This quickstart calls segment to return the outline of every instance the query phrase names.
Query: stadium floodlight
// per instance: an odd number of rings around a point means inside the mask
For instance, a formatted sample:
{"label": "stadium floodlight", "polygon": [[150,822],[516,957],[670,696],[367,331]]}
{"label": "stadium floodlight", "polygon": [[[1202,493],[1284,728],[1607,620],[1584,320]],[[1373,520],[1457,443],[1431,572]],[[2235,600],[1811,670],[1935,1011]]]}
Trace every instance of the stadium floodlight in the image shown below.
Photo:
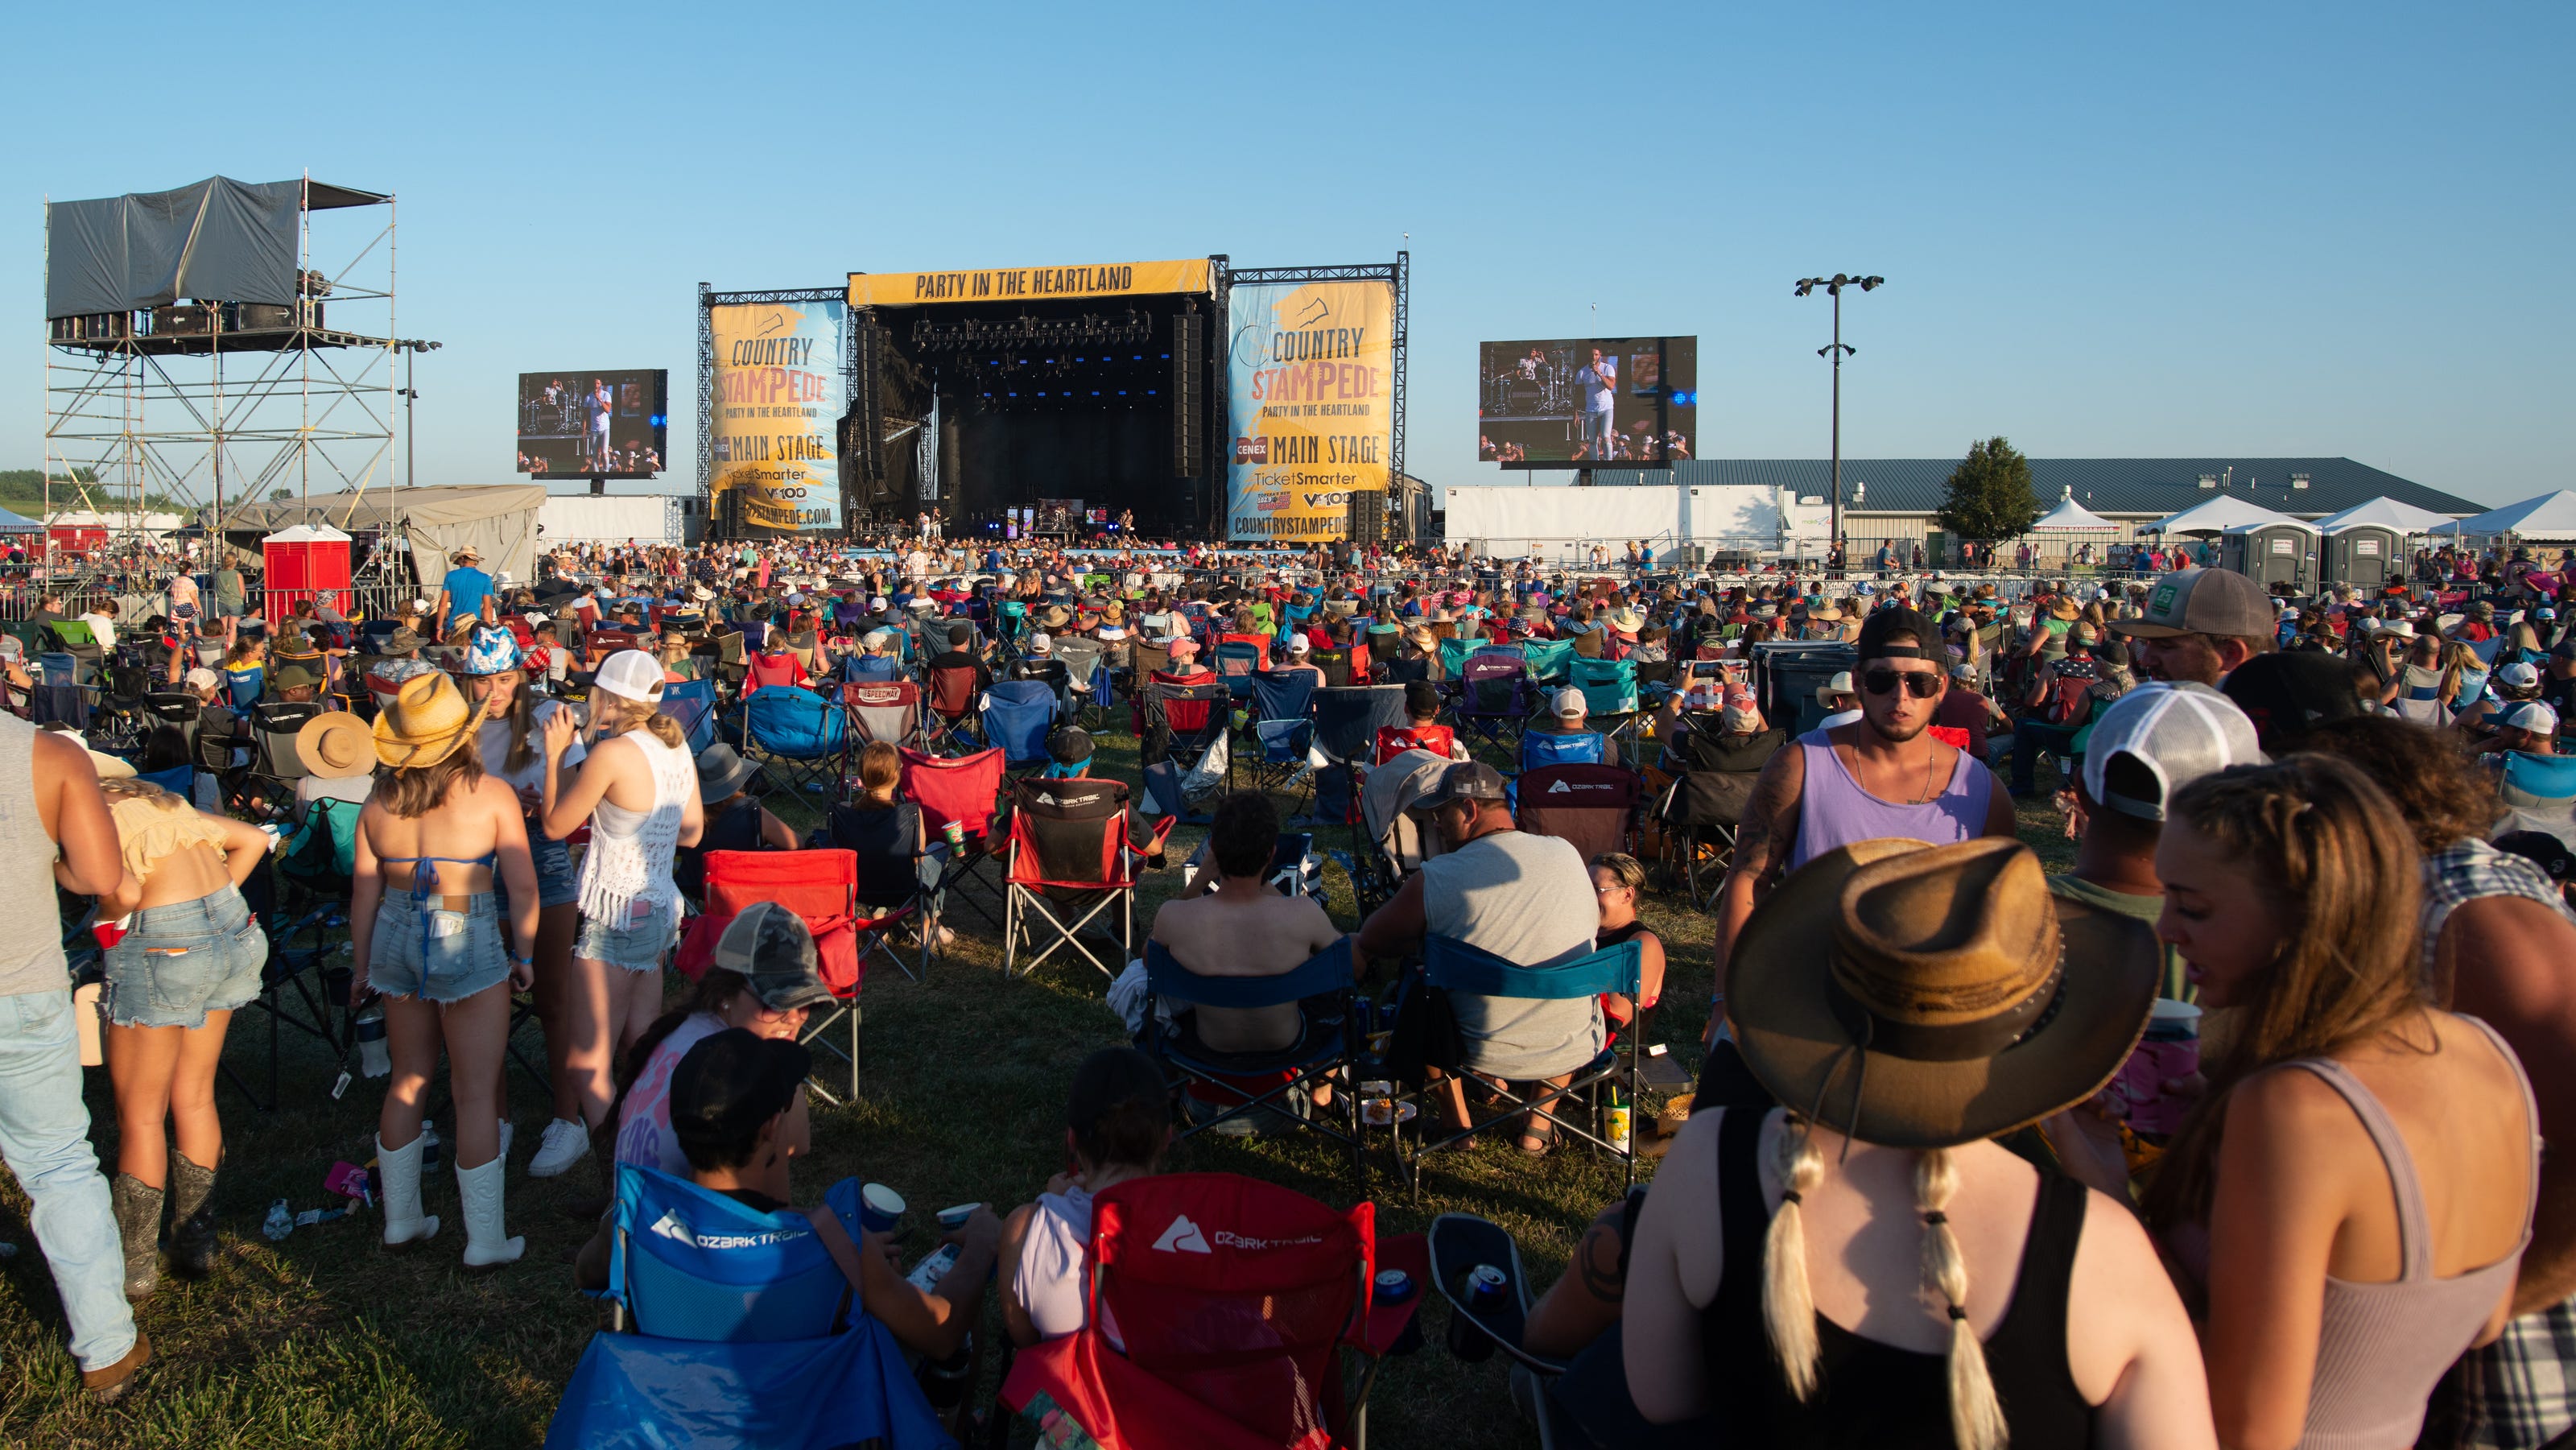
{"label": "stadium floodlight", "polygon": [[1818,354],[1829,358],[1832,365],[1831,479],[1828,552],[1842,544],[1842,492],[1840,478],[1839,423],[1839,372],[1844,358],[1857,352],[1840,340],[1840,294],[1846,286],[1856,286],[1865,293],[1885,284],[1883,276],[1855,276],[1838,272],[1829,278],[1817,277],[1801,278],[1796,284],[1796,296],[1805,297],[1821,286],[1834,301],[1833,341]]}

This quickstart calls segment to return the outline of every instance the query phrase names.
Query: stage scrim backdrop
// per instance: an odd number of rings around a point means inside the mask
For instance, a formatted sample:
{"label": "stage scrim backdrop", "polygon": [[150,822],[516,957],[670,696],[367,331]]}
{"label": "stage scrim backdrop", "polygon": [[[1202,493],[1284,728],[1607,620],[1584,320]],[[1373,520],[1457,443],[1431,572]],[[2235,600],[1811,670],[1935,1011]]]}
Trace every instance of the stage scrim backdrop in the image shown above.
{"label": "stage scrim backdrop", "polygon": [[715,359],[711,438],[710,512],[721,518],[728,490],[742,491],[742,524],[749,528],[774,531],[836,531],[841,527],[836,425],[845,408],[840,327],[846,307],[839,301],[718,305],[710,309]]}
{"label": "stage scrim backdrop", "polygon": [[1380,280],[1237,285],[1231,291],[1230,415],[1234,429],[1227,528],[1232,540],[1316,541],[1346,535],[1350,496],[1361,491],[1385,492],[1390,484],[1393,385],[1392,288]]}

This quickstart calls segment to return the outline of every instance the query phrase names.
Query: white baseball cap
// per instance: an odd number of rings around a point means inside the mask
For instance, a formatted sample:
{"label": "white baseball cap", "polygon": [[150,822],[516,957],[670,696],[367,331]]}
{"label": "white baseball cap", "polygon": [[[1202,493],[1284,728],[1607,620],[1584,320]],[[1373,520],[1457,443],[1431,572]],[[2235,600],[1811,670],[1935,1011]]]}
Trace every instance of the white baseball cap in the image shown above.
{"label": "white baseball cap", "polygon": [[1582,718],[1588,713],[1588,704],[1581,690],[1570,686],[1557,692],[1553,698],[1552,711],[1559,719]]}
{"label": "white baseball cap", "polygon": [[1286,647],[1288,654],[1305,654],[1311,651],[1311,641],[1304,634],[1295,634],[1290,637]]}
{"label": "white baseball cap", "polygon": [[1029,636],[1028,647],[1032,653],[1044,653],[1051,649],[1052,643],[1051,637],[1043,632],[1034,632]]}
{"label": "white baseball cap", "polygon": [[[2081,770],[2087,794],[2107,808],[2144,819],[2162,821],[2172,795],[2193,780],[2238,765],[2267,763],[2254,723],[2229,696],[2198,682],[2151,682],[2137,686],[2104,709],[2094,724]],[[2110,792],[2105,786],[2105,768],[2116,754],[2127,754],[2145,766],[2157,782],[2157,796],[2151,800]]]}
{"label": "white baseball cap", "polygon": [[2530,701],[2521,704],[2505,716],[2501,723],[2507,727],[2542,735],[2555,735],[2559,722],[2557,714],[2549,705],[2539,701]]}
{"label": "white baseball cap", "polygon": [[2504,665],[2497,673],[2498,682],[2504,686],[2519,689],[2537,688],[2539,681],[2537,668],[2526,660]]}
{"label": "white baseball cap", "polygon": [[651,655],[641,650],[623,650],[610,655],[602,664],[594,679],[594,687],[627,699],[646,702],[657,702],[661,699],[666,681],[663,665]]}

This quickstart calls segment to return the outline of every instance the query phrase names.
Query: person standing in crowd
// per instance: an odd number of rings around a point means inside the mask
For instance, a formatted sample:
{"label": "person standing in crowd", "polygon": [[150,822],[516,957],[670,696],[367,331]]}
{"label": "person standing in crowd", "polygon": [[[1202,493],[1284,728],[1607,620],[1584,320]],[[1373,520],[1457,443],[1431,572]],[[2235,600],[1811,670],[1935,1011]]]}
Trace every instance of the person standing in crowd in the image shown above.
{"label": "person standing in crowd", "polygon": [[2133,641],[2135,663],[2149,678],[2170,681],[2188,680],[2217,687],[2227,673],[2256,655],[2274,650],[2277,630],[2274,613],[2261,587],[2248,577],[2230,570],[2190,569],[2162,576],[2153,583],[2142,617],[2109,622],[2109,631]]}
{"label": "person standing in crowd", "polygon": [[[1744,812],[1732,861],[1720,889],[1715,942],[1716,960],[1727,961],[1738,931],[1777,879],[1834,848],[1864,839],[1899,838],[1942,844],[2016,833],[2011,801],[1982,762],[1929,734],[1947,680],[1938,633],[1919,612],[1903,607],[1877,611],[1864,626],[1857,650],[1862,720],[1808,733],[1772,757],[1758,778]],[[1712,1033],[1723,1023],[1723,998],[1712,1015]]]}
{"label": "person standing in crowd", "polygon": [[[59,931],[17,932],[16,946],[0,951],[0,1129],[0,1153],[30,1201],[29,1224],[50,1268],[85,1391],[102,1403],[121,1399],[154,1355],[124,1294],[124,1264],[110,1189],[91,1144],[71,981]],[[119,837],[90,754],[69,734],[43,731],[15,715],[0,712],[0,812],[11,865],[0,866],[0,898],[19,921],[56,920],[56,887],[80,896],[111,896],[136,888],[124,869]]]}
{"label": "person standing in crowd", "polygon": [[665,682],[658,661],[640,650],[622,650],[605,660],[594,678],[588,753],[579,775],[567,783],[562,768],[581,731],[568,711],[549,716],[542,727],[546,764],[542,795],[544,835],[562,840],[587,821],[593,831],[576,886],[580,917],[567,1002],[568,1068],[580,1090],[584,1125],[593,1132],[605,1119],[613,1096],[614,1062],[660,1015],[662,961],[679,928],[680,897],[672,873],[676,850],[699,841],[705,823],[696,773],[680,723],[657,710]]}
{"label": "person standing in crowd", "polygon": [[1790,875],[1745,924],[1726,974],[1744,1060],[1765,1091],[1795,1111],[1747,1107],[1694,1112],[1672,1147],[1639,1214],[1626,1280],[1622,1348],[1628,1388],[1647,1421],[1705,1428],[1717,1443],[1956,1447],[1973,1450],[2107,1443],[2165,1450],[2214,1450],[2208,1391],[2190,1321],[2125,1199],[2044,1173],[1991,1140],[2079,1101],[2115,1073],[2145,1024],[2157,974],[2154,936],[2137,922],[2050,897],[2035,857],[2017,842],[1981,840],[1935,847],[1885,838],[1832,848]]}
{"label": "person standing in crowd", "polygon": [[[1370,959],[1393,959],[1431,934],[1463,942],[1525,968],[1541,970],[1585,957],[1592,951],[1598,918],[1582,856],[1569,842],[1519,831],[1508,808],[1502,776],[1490,766],[1474,761],[1450,765],[1426,802],[1448,851],[1430,859],[1363,923],[1354,944],[1355,969]],[[1604,1026],[1595,999],[1515,999],[1451,993],[1466,1071],[1491,1078],[1560,1087],[1601,1049]],[[1553,1134],[1544,1117],[1525,1116],[1518,1145],[1526,1155],[1545,1154]],[[1445,1078],[1446,1106],[1453,1126],[1470,1122],[1462,1084],[1453,1076]]]}
{"label": "person standing in crowd", "polygon": [[[423,1122],[429,1085],[443,1047],[456,1106],[454,1162],[468,1238],[463,1260],[470,1269],[515,1262],[525,1242],[504,1235],[501,1078],[513,991],[530,989],[541,898],[520,803],[508,784],[486,776],[473,740],[480,718],[442,672],[407,680],[374,726],[379,763],[388,770],[359,818],[350,913],[354,1002],[370,992],[383,996],[393,1072],[380,1117],[376,1148],[384,1198],[383,1243],[396,1248],[436,1236],[439,1220],[422,1212]],[[506,927],[494,893],[497,881],[512,903]]]}
{"label": "person standing in crowd", "polygon": [[[531,687],[511,633],[493,626],[476,627],[460,671],[476,714],[475,749],[485,775],[511,790],[519,803],[537,884],[539,909],[533,949],[534,1001],[544,1036],[552,1095],[552,1114],[528,1170],[533,1177],[559,1175],[588,1150],[581,1119],[579,1087],[566,1058],[571,1039],[566,1001],[573,973],[571,953],[578,922],[574,871],[568,845],[545,835],[540,820],[545,769],[542,732],[547,721],[569,707],[539,696]],[[563,768],[578,767],[584,755],[578,740],[566,752]],[[510,910],[506,878],[500,879],[502,910]]]}
{"label": "person standing in crowd", "polygon": [[495,623],[497,618],[490,606],[494,597],[492,577],[480,568],[480,554],[473,548],[465,545],[450,554],[451,566],[442,579],[435,609],[435,633],[444,638],[460,623]]}
{"label": "person standing in crowd", "polygon": [[[2465,1349],[2494,1339],[2507,1321],[2538,1187],[2539,1125],[2520,1063],[2491,1026],[2435,1008],[2417,964],[2418,872],[2403,820],[2384,793],[2349,763],[2304,753],[2272,766],[2244,766],[2204,777],[2173,795],[2156,859],[2167,901],[2157,932],[2182,953],[2207,1009],[2232,1009],[2239,1029],[2205,1071],[2209,1086],[2156,1166],[2142,1204],[2185,1296],[2205,1319],[2212,1406],[2225,1444],[2333,1444],[2384,1450],[2414,1445],[2435,1383]],[[2106,1190],[2127,1187],[2127,1160],[2098,1130],[2054,1135],[2067,1168]]]}
{"label": "person standing in crowd", "polygon": [[[209,1273],[215,1241],[212,1196],[223,1155],[223,1133],[214,1093],[222,1049],[232,1013],[259,996],[268,938],[238,889],[271,849],[273,838],[245,821],[204,812],[118,763],[101,788],[116,826],[125,875],[117,890],[98,896],[98,919],[123,922],[122,934],[104,953],[106,1053],[119,1119],[118,1170],[111,1190],[124,1247],[126,1297],[137,1302],[151,1295],[158,1281],[159,1240],[167,1201],[171,1268],[183,1278],[200,1279]],[[175,1164],[167,1134],[175,1126]]]}

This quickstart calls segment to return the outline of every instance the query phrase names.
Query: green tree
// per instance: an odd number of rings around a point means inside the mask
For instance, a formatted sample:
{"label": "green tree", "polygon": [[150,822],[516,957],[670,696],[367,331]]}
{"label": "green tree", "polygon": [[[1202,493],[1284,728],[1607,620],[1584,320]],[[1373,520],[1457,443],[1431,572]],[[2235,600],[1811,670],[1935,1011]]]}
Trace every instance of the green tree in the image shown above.
{"label": "green tree", "polygon": [[2033,488],[2027,459],[2001,435],[1974,444],[1947,481],[1946,497],[1937,517],[1941,527],[1971,540],[1989,542],[2019,536],[2041,517],[2043,510]]}
{"label": "green tree", "polygon": [[272,501],[283,502],[289,500],[293,495],[291,490],[283,487],[273,490],[270,496]]}

